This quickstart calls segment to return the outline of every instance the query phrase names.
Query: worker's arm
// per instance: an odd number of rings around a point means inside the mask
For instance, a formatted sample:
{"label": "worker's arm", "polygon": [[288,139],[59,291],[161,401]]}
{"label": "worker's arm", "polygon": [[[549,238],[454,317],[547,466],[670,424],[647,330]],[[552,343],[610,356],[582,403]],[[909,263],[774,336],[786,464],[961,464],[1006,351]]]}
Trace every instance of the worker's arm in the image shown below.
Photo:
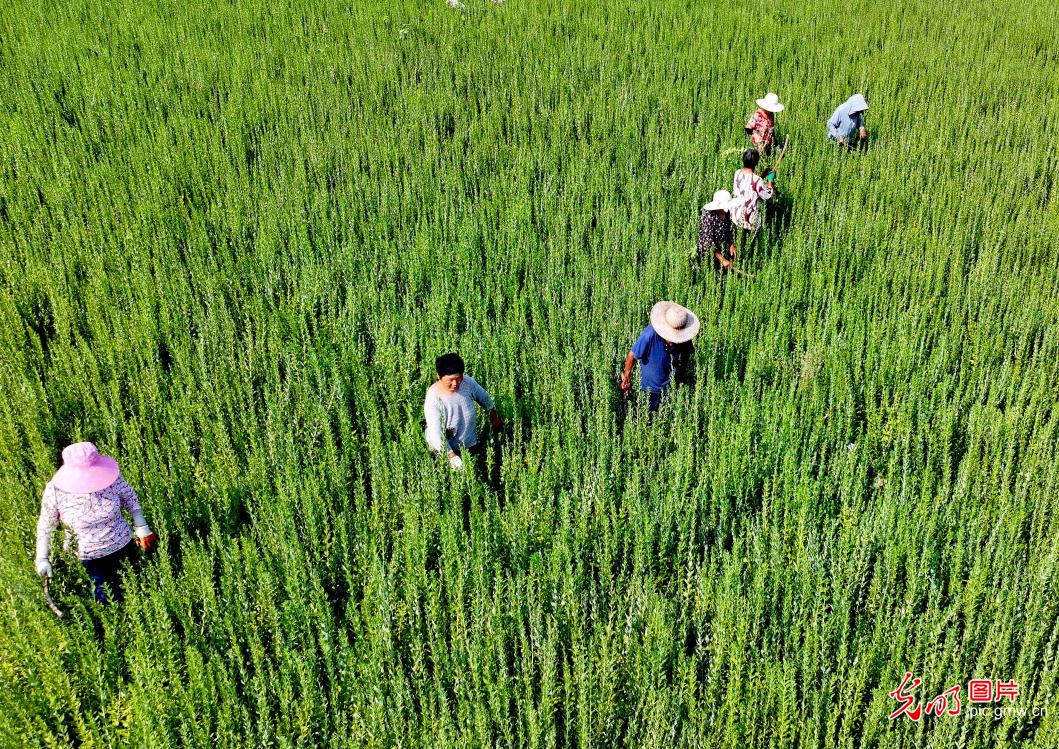
{"label": "worker's arm", "polygon": [[844,139],[841,135],[839,128],[841,124],[842,116],[842,106],[839,106],[833,113],[827,122],[829,133],[841,143]]}
{"label": "worker's arm", "polygon": [[631,386],[631,374],[636,357],[632,351],[630,351],[625,361],[624,368],[621,378],[621,389],[625,391],[629,390]]}
{"label": "worker's arm", "polygon": [[46,486],[42,499],[41,508],[36,531],[36,550],[35,567],[38,574],[44,577],[52,577],[52,571],[49,559],[51,535],[59,523],[60,517],[58,509],[54,499],[54,489],[50,483]]}
{"label": "worker's arm", "polygon": [[475,380],[469,376],[465,376],[465,380],[470,384],[470,392],[472,399],[488,411],[488,415],[490,422],[494,428],[499,428],[502,424],[501,420],[495,408],[494,401],[487,391]]}
{"label": "worker's arm", "polygon": [[132,519],[137,544],[144,551],[151,551],[157,541],[157,537],[150,528],[145,519],[140,502],[135,492],[124,479],[120,477],[115,483],[115,487],[120,497],[122,509],[129,513]]}
{"label": "worker's arm", "polygon": [[426,424],[426,429],[424,435],[429,447],[436,452],[441,453],[447,452],[450,459],[459,455],[454,451],[450,449],[444,437],[444,432],[442,424],[442,416],[432,392],[428,389],[427,395],[424,404],[424,413]]}

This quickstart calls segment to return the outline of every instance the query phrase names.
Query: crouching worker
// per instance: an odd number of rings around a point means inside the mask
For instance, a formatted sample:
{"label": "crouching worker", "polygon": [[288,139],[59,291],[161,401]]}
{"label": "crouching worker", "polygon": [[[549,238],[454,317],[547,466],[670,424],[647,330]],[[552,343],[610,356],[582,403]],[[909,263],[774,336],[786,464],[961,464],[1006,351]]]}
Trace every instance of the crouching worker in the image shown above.
{"label": "crouching worker", "polygon": [[647,394],[650,411],[654,412],[659,409],[663,394],[670,387],[671,373],[678,384],[689,383],[692,348],[691,340],[699,333],[700,321],[690,310],[674,302],[660,301],[651,310],[650,325],[644,329],[627,356],[620,383],[623,393],[631,390],[631,374],[635,360],[641,361],[641,392]]}
{"label": "crouching worker", "polygon": [[864,113],[869,107],[862,94],[854,94],[834,111],[827,124],[828,126],[829,138],[850,149],[855,149],[858,143],[866,145],[868,134],[864,124]]}
{"label": "crouching worker", "polygon": [[465,449],[471,454],[478,456],[483,454],[484,448],[478,441],[476,421],[476,403],[488,410],[489,420],[495,430],[501,428],[501,420],[495,409],[492,398],[473,378],[464,374],[464,362],[457,353],[448,353],[436,358],[436,371],[438,380],[427,389],[424,405],[424,413],[426,422],[425,439],[433,451],[447,456],[450,464],[455,470],[462,470],[463,464],[461,451]]}
{"label": "crouching worker", "polygon": [[700,265],[709,255],[715,270],[729,270],[737,254],[733,239],[732,223],[729,216],[729,208],[733,198],[727,190],[715,191],[712,200],[702,207],[696,251]]}
{"label": "crouching worker", "polygon": [[[49,558],[52,533],[59,524],[65,525],[74,537],[77,556],[84,566],[93,585],[94,598],[101,603],[122,598],[119,570],[124,562],[132,560],[135,545],[145,552],[153,551],[158,539],[147,525],[137,495],[121,476],[117,462],[109,456],[101,455],[92,442],[80,442],[68,446],[62,451],[63,463],[45,487],[37,529],[35,566],[39,575],[50,578],[53,573]],[[123,515],[123,511],[128,513],[133,523],[132,529]]]}

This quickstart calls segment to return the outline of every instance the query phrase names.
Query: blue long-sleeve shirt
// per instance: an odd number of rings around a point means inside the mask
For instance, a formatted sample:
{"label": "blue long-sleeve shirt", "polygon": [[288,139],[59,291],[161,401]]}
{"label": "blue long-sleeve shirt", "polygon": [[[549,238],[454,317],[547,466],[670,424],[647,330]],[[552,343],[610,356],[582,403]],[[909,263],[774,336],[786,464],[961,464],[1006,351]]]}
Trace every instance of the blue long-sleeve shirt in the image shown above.
{"label": "blue long-sleeve shirt", "polygon": [[834,111],[827,123],[830,138],[837,140],[850,140],[863,126],[863,112],[869,108],[862,94],[854,94]]}

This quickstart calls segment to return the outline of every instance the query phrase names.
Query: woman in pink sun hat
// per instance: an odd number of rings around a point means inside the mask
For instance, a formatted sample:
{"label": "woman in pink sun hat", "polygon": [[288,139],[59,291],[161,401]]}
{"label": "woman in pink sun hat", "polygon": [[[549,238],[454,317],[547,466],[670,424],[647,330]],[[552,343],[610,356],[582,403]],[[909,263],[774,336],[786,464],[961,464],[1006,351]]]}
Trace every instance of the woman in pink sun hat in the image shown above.
{"label": "woman in pink sun hat", "polygon": [[104,604],[110,598],[121,600],[121,588],[118,573],[123,562],[131,559],[133,552],[133,530],[122,514],[123,509],[131,517],[135,531],[135,544],[145,552],[153,550],[158,538],[147,525],[137,495],[121,476],[117,462],[109,456],[101,455],[92,442],[78,442],[63,449],[63,464],[47,484],[43,494],[36,536],[36,569],[39,575],[50,578],[53,572],[49,560],[51,535],[60,522],[71,531],[76,541],[76,553],[91,579],[96,600]]}

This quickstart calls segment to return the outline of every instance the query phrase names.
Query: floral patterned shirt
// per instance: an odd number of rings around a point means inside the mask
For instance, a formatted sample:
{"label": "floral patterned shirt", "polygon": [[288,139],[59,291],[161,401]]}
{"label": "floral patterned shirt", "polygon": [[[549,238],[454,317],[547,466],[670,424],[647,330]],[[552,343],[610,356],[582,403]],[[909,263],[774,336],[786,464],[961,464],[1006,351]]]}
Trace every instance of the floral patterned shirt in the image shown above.
{"label": "floral patterned shirt", "polygon": [[760,227],[763,215],[761,203],[771,198],[773,194],[772,186],[759,175],[740,170],[735,173],[733,183],[733,200],[731,206],[731,219],[735,225],[748,230],[755,230]]}
{"label": "floral patterned shirt", "polygon": [[727,214],[715,211],[703,210],[700,221],[697,246],[697,252],[699,259],[712,255],[714,251],[721,251],[727,255],[733,241],[732,224]]}
{"label": "floral patterned shirt", "polygon": [[767,150],[771,147],[773,140],[774,122],[771,114],[765,110],[758,108],[750,117],[744,128],[749,131],[750,137],[752,142],[757,149],[762,152]]}
{"label": "floral patterned shirt", "polygon": [[76,555],[82,560],[96,559],[118,551],[131,541],[132,529],[122,514],[123,510],[134,516],[138,515],[142,518],[141,505],[133,489],[120,476],[114,483],[102,490],[84,494],[69,493],[59,489],[49,482],[45,487],[37,529],[37,558],[47,558],[51,534],[60,523],[68,527],[73,533],[76,540]]}

